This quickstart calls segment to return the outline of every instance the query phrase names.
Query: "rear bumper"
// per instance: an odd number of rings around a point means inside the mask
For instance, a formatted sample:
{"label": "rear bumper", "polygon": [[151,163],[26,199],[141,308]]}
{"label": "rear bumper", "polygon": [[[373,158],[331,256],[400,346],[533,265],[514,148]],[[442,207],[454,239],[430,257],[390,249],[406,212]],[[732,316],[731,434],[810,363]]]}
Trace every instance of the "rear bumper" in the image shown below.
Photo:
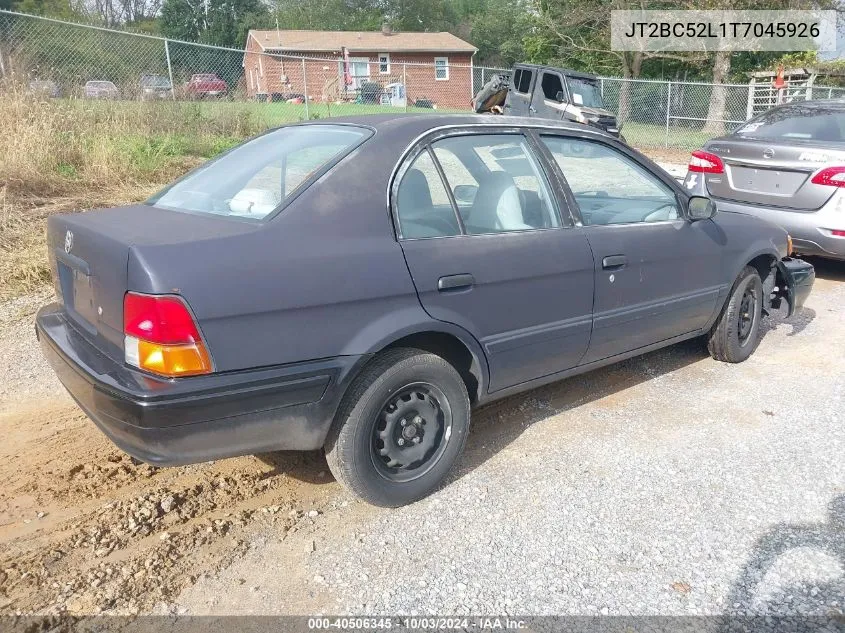
{"label": "rear bumper", "polygon": [[240,455],[279,450],[315,450],[322,446],[343,393],[367,356],[348,356],[283,366],[178,379],[160,379],[118,363],[98,350],[68,322],[60,305],[52,304],[40,309],[36,319],[36,331],[43,353],[65,387],[87,415],[122,450],[143,461],[157,465],[181,465]]}
{"label": "rear bumper", "polygon": [[[824,207],[816,212],[804,212],[783,210],[739,203],[713,198],[719,211],[740,213],[761,218],[781,226],[793,238],[794,250],[803,255],[814,255],[837,259],[845,259],[845,237],[837,237],[830,234],[830,229],[845,230],[845,209]],[[831,204],[838,205],[838,199]]]}

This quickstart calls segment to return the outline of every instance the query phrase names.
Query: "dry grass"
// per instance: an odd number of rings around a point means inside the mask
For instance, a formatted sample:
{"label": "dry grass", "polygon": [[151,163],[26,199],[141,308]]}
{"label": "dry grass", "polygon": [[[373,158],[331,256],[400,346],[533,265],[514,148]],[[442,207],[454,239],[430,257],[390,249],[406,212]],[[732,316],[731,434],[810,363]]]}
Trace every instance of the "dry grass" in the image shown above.
{"label": "dry grass", "polygon": [[39,100],[13,90],[0,93],[0,277],[0,299],[30,291],[50,281],[44,246],[45,221],[49,214],[136,202],[143,199],[191,167],[259,131],[265,125],[247,110],[221,107],[211,108],[189,103],[165,103],[87,102],[75,100]]}

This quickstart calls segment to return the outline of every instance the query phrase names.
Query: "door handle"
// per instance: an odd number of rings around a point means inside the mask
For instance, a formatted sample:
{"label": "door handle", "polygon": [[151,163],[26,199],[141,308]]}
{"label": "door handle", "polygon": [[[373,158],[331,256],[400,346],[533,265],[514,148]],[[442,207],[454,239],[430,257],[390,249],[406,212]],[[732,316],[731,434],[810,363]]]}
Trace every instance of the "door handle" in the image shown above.
{"label": "door handle", "polygon": [[606,270],[616,270],[624,268],[628,262],[626,255],[613,255],[604,257],[602,261],[602,268]]}
{"label": "door handle", "polygon": [[528,112],[532,114],[537,112],[536,108],[532,106],[529,106],[528,110],[530,111]]}
{"label": "door handle", "polygon": [[475,280],[472,274],[457,274],[440,277],[437,284],[438,291],[445,291],[469,288],[473,286]]}

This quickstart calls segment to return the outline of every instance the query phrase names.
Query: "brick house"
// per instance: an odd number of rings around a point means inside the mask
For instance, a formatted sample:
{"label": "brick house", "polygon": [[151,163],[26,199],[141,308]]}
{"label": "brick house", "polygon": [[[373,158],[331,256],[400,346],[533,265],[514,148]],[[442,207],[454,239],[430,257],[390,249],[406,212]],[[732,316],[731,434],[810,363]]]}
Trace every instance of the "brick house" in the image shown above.
{"label": "brick house", "polygon": [[425,33],[397,33],[385,28],[375,32],[308,31],[300,30],[251,30],[248,35],[243,63],[246,88],[250,98],[262,94],[307,94],[311,101],[351,100],[357,98],[362,84],[375,82],[382,87],[398,84],[405,85],[408,105],[419,99],[429,99],[439,107],[467,109],[473,95],[472,70],[473,56],[477,48],[447,32]]}

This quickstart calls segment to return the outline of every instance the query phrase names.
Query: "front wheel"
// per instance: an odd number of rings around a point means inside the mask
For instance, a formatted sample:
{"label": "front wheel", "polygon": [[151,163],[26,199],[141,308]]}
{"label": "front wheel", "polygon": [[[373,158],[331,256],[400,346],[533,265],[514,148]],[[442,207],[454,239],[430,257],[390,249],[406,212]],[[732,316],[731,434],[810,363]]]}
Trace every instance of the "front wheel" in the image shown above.
{"label": "front wheel", "polygon": [[470,403],[465,384],[456,370],[441,357],[420,350],[400,348],[387,351],[375,357],[352,385],[341,406],[326,442],[327,461],[332,472],[339,481],[367,502],[384,507],[398,507],[415,501],[433,492],[441,483],[463,451],[469,427]]}
{"label": "front wheel", "polygon": [[745,266],[735,283],[728,301],[721,314],[708,335],[708,350],[713,358],[724,362],[737,363],[746,360],[755,350],[761,340],[761,329],[763,294],[763,285],[758,271],[750,266]]}

